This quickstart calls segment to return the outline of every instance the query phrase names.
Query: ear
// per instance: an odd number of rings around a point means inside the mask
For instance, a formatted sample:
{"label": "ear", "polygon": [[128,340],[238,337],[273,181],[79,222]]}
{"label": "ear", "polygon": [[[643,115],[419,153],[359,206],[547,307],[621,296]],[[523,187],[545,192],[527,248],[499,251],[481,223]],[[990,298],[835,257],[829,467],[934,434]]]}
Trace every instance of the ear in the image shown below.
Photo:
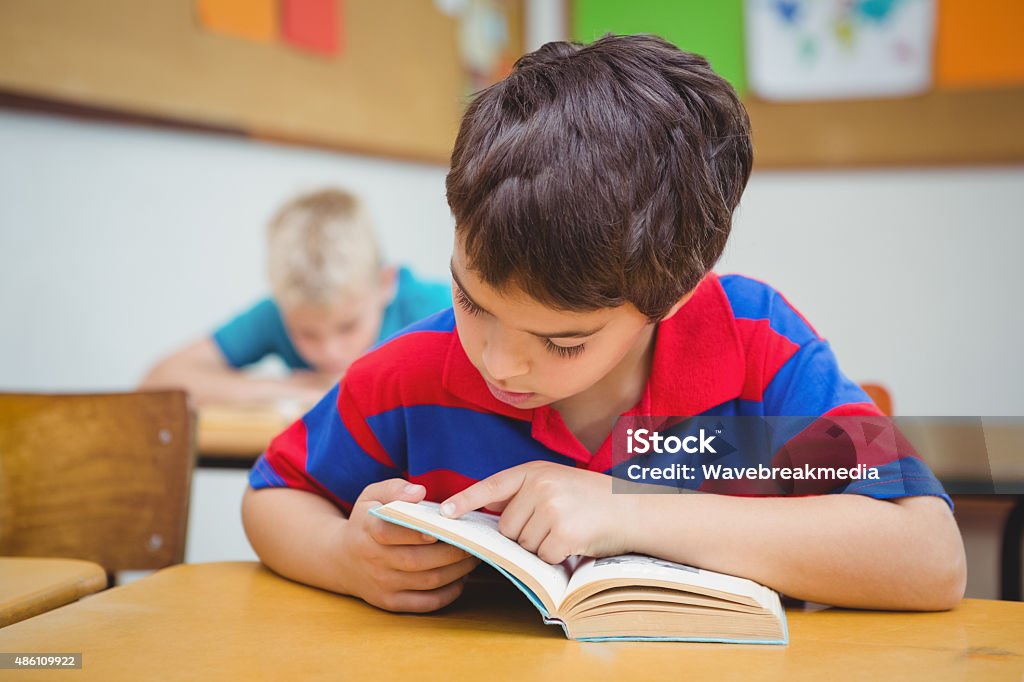
{"label": "ear", "polygon": [[661,319],[661,321],[667,320],[677,313],[692,297],[696,291],[696,287],[678,300]]}
{"label": "ear", "polygon": [[379,284],[383,299],[388,304],[390,304],[397,292],[397,269],[394,265],[382,267],[379,274]]}

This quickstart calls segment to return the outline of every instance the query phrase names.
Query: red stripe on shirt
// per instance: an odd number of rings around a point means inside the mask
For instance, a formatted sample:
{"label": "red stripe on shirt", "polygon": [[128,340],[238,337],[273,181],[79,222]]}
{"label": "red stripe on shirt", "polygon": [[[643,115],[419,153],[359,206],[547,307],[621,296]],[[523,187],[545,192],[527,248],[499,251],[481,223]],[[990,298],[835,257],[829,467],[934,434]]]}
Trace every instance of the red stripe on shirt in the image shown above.
{"label": "red stripe on shirt", "polygon": [[769,320],[736,318],[736,326],[745,349],[746,369],[744,384],[739,399],[751,401],[762,401],[766,389],[782,366],[799,350],[799,346],[771,328]]}

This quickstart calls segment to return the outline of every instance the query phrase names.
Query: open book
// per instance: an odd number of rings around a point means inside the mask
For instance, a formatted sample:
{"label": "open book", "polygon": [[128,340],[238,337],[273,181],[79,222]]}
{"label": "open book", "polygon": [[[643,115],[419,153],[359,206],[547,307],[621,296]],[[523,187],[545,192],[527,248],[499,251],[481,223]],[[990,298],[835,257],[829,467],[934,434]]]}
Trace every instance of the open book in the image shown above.
{"label": "open book", "polygon": [[475,511],[455,520],[440,516],[438,504],[395,501],[369,511],[384,520],[426,533],[479,557],[510,579],[541,612],[546,623],[561,625],[569,638],[580,640],[637,639],[777,644],[789,643],[784,611],[777,593],[752,581],[642,555],[633,554],[602,558],[572,557],[561,564],[551,565],[498,532],[498,517]]}

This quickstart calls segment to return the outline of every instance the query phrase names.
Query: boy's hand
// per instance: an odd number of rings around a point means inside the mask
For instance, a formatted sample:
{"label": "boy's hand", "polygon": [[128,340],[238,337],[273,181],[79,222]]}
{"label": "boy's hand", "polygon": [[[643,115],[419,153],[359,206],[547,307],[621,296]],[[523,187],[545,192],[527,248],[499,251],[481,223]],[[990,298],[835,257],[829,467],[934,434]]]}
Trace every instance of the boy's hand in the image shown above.
{"label": "boy's hand", "polygon": [[629,538],[635,512],[632,495],[612,495],[611,478],[607,475],[547,462],[531,462],[505,470],[476,483],[445,501],[441,509],[442,514],[450,518],[456,518],[467,512],[484,507],[501,513],[499,531],[550,564],[560,563],[571,555],[607,556],[629,552]]}
{"label": "boy's hand", "polygon": [[442,608],[456,599],[462,592],[465,577],[480,561],[464,551],[416,531],[390,523],[369,514],[369,509],[394,500],[420,502],[427,492],[424,487],[396,478],[367,486],[357,500],[345,526],[341,549],[347,591],[382,609],[402,612],[427,612]]}

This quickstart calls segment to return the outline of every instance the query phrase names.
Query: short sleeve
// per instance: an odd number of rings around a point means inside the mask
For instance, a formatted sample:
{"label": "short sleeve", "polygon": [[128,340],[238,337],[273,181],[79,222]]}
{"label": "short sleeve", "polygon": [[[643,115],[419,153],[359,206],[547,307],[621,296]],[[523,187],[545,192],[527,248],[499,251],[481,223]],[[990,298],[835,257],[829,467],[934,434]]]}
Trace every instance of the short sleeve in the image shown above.
{"label": "short sleeve", "polygon": [[308,369],[308,365],[298,354],[289,338],[278,308],[272,299],[267,298],[261,301],[248,310],[240,314],[214,332],[212,336],[228,364],[234,368],[239,369],[258,362],[268,355],[277,354],[291,369]]}
{"label": "short sleeve", "polygon": [[344,380],[329,392],[304,416],[275,438],[250,471],[249,484],[254,489],[285,487],[320,494],[348,512],[366,485],[386,479],[406,476],[377,440],[344,384]]}
{"label": "short sleeve", "polygon": [[779,295],[775,307],[781,315],[789,318],[787,324],[806,325],[806,333],[796,335],[803,341],[771,379],[764,392],[765,414],[780,418],[778,432],[773,440],[773,466],[795,468],[830,467],[858,471],[865,476],[840,481],[811,479],[792,483],[792,494],[853,493],[883,499],[917,496],[938,496],[952,507],[952,502],[941,484],[892,420],[881,413],[863,390],[843,373],[829,343],[818,336],[786,300]]}

